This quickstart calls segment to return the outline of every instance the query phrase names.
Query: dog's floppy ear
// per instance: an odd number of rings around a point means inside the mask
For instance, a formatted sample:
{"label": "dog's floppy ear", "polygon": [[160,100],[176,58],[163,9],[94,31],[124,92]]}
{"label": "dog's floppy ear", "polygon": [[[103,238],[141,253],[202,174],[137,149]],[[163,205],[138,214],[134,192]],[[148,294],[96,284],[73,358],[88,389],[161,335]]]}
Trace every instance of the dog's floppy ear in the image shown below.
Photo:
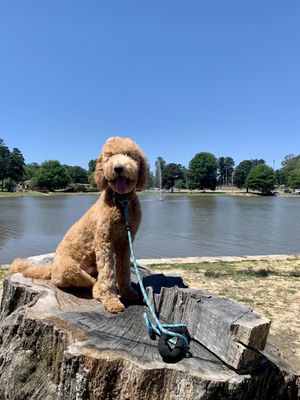
{"label": "dog's floppy ear", "polygon": [[107,180],[104,175],[103,169],[102,158],[102,154],[100,154],[98,158],[96,163],[95,174],[95,181],[97,186],[100,190],[104,190],[107,186],[108,184]]}
{"label": "dog's floppy ear", "polygon": [[140,162],[139,173],[137,182],[136,187],[138,189],[144,189],[146,185],[148,176],[148,165],[147,161],[142,153],[140,153]]}

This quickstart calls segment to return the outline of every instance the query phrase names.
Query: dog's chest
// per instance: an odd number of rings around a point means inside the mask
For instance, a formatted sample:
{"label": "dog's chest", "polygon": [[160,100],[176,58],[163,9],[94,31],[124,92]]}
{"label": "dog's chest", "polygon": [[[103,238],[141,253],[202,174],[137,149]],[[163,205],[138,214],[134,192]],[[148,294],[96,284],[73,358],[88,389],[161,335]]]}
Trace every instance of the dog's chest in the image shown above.
{"label": "dog's chest", "polygon": [[115,206],[114,208],[113,206],[112,219],[112,228],[115,229],[125,228],[125,221],[124,214],[123,210]]}
{"label": "dog's chest", "polygon": [[[111,233],[113,237],[117,237],[121,236],[127,238],[127,232],[125,218],[125,214],[123,209],[118,207],[114,207],[112,217]],[[136,232],[138,227],[139,219],[140,221],[138,210],[134,209],[130,206],[128,216],[129,222],[128,220],[133,236]]]}

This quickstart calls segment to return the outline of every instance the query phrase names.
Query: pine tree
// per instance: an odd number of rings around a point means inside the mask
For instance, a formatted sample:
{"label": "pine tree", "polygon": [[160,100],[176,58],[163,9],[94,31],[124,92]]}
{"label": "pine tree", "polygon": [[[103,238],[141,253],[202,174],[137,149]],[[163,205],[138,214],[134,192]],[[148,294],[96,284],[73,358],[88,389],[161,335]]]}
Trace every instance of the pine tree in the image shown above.
{"label": "pine tree", "polygon": [[25,170],[25,160],[21,152],[18,148],[13,148],[12,152],[10,153],[9,162],[9,169],[8,174],[11,180],[15,181],[17,183],[23,180],[23,178]]}
{"label": "pine tree", "polygon": [[1,137],[0,139],[0,178],[2,191],[3,191],[4,183],[4,179],[6,179],[9,175],[9,163],[10,153],[9,149],[5,144],[3,139]]}

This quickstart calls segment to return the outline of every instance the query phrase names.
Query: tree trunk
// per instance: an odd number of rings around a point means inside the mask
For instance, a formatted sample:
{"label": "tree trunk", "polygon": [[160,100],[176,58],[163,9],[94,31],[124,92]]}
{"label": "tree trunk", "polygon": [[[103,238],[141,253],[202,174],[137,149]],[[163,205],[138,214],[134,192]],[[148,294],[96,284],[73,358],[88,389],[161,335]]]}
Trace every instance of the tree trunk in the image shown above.
{"label": "tree trunk", "polygon": [[[27,279],[20,274],[15,274],[5,279],[4,284],[0,318],[0,400],[99,400],[103,399],[186,400],[233,399],[240,400],[271,399],[293,400],[299,398],[300,380],[295,371],[281,360],[262,351],[266,342],[269,325],[269,321],[252,313],[245,307],[210,294],[185,288],[180,279],[154,275],[144,271],[144,280],[160,318],[171,323],[185,321],[192,337],[189,356],[174,364],[163,363],[157,349],[157,342],[150,339],[143,322],[144,305],[129,306],[124,313],[115,315],[108,313],[99,302],[92,299],[89,292],[78,289],[63,291],[55,287],[48,281]],[[170,288],[175,284],[183,288]]]}

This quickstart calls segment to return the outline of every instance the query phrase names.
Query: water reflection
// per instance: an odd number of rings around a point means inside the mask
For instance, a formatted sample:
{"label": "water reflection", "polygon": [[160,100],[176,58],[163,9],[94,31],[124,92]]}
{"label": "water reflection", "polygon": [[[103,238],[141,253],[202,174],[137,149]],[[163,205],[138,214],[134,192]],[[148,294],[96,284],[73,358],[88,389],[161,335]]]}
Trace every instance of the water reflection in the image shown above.
{"label": "water reflection", "polygon": [[98,196],[62,196],[53,197],[25,197],[4,199],[0,199],[0,264],[10,262],[14,257],[19,256],[23,257],[38,254],[53,252],[63,237],[65,233],[74,222],[83,215],[86,211],[96,200]]}
{"label": "water reflection", "polygon": [[[298,240],[300,233],[300,198],[281,198],[214,196],[188,196],[167,195],[163,201],[158,201],[154,193],[140,196],[143,214],[143,220],[136,239],[135,248],[138,258],[173,257],[260,254],[287,254],[300,252]],[[31,197],[0,199],[0,263],[9,263],[14,257],[53,252],[69,227],[96,201],[98,195],[66,196],[48,197]]]}
{"label": "water reflection", "polygon": [[1,199],[0,206],[0,249],[2,249],[10,240],[15,241],[23,236],[26,228],[26,216],[20,212],[20,199],[10,198],[9,199],[5,198],[6,199]]}
{"label": "water reflection", "polygon": [[[137,253],[139,257],[170,257],[230,255],[280,254],[299,253],[300,249],[297,238],[300,232],[300,198],[248,197],[214,196],[179,196],[175,197],[168,196],[160,206],[154,203],[143,204],[147,211],[144,215],[153,216],[151,220],[144,218],[140,233],[137,239]],[[179,203],[176,208],[173,208],[174,203]]]}

